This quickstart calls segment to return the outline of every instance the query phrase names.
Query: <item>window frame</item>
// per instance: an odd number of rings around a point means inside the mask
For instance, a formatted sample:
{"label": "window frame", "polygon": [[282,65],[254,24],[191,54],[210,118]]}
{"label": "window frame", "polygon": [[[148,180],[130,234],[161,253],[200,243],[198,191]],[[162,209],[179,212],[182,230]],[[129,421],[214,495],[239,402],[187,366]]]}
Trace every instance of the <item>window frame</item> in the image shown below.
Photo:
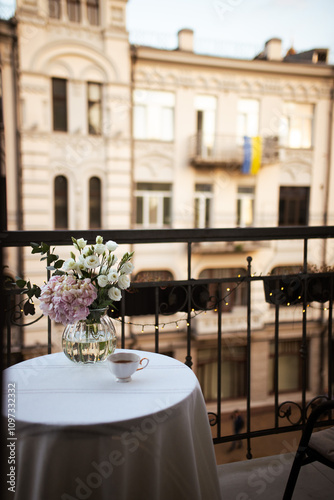
{"label": "window frame", "polygon": [[[172,205],[172,184],[168,183],[150,183],[148,182],[144,183],[138,182],[135,190],[136,210],[136,225],[140,227],[151,228],[171,227]],[[156,222],[152,222],[150,211],[150,209],[154,209],[153,204],[155,199],[157,201],[156,210]],[[141,215],[139,218],[139,209],[141,211]],[[165,222],[166,217],[169,221]]]}
{"label": "window frame", "polygon": [[78,23],[80,23],[82,19],[81,5],[81,1],[79,0],[68,0],[66,1],[67,7],[67,15],[69,22]]}
{"label": "window frame", "polygon": [[[280,186],[279,195],[279,203],[278,226],[307,226],[309,223],[310,186]],[[305,192],[305,197],[298,196],[298,189],[300,193]],[[281,195],[285,192],[285,196]]]}
{"label": "window frame", "polygon": [[[295,387],[285,387],[280,389],[279,379],[278,382],[278,394],[282,394],[292,392],[298,392],[302,389],[303,381],[303,362],[301,358],[300,351],[303,342],[301,338],[292,338],[288,339],[280,339],[278,346],[278,374],[285,372],[280,367],[280,362],[284,356],[286,358],[288,357],[293,359],[288,363],[289,367],[297,369],[297,378]],[[269,355],[268,378],[269,383],[268,390],[268,394],[273,394],[275,389],[274,379],[275,375],[274,366],[275,368],[275,342],[273,338],[269,344]],[[309,364],[309,338],[305,341],[307,345],[306,350],[306,358],[305,362]],[[294,343],[296,347],[295,352],[291,352],[291,347],[287,348],[288,345],[292,346]],[[309,390],[309,376],[306,381],[306,390]],[[283,345],[286,349],[281,349]],[[308,368],[305,373],[309,373]]]}
{"label": "window frame", "polygon": [[[136,140],[155,140],[165,142],[173,142],[175,138],[175,95],[173,92],[157,90],[151,90],[135,89],[133,93],[133,135]],[[166,134],[166,128],[170,129]]]}
{"label": "window frame", "polygon": [[[237,107],[236,128],[237,144],[242,145],[244,144],[244,137],[256,137],[259,135],[260,117],[260,102],[258,99],[244,98],[239,98],[238,100]],[[257,108],[256,110],[247,109],[247,103],[256,104]]]}
{"label": "window frame", "polygon": [[[221,397],[222,401],[242,399],[246,397],[247,393],[247,348],[246,343],[235,345],[230,342],[223,340],[222,345],[221,372],[222,376],[221,391]],[[216,349],[210,348],[206,349],[200,349],[197,354],[197,367],[196,374],[200,384],[204,397],[207,402],[217,400],[218,392],[218,354]],[[229,386],[227,396],[223,392],[225,383],[227,382]],[[229,369],[230,377],[228,379],[224,376],[224,369]],[[235,351],[239,351],[237,356]],[[233,355],[233,349],[235,350]]]}
{"label": "window frame", "polygon": [[[306,103],[291,101],[285,101],[283,104],[283,111],[280,126],[280,142],[283,147],[291,149],[312,149],[314,140],[314,121],[315,105],[312,103]],[[306,108],[308,106],[310,109],[309,113],[302,111],[302,107]],[[299,139],[292,134],[297,131],[300,133]],[[298,128],[297,124],[299,120],[301,123],[301,128]]]}
{"label": "window frame", "polygon": [[[69,191],[68,180],[65,175],[57,175],[54,179],[53,185],[54,193],[54,229],[60,229],[67,230],[69,227]],[[61,186],[57,186],[57,180],[65,181],[65,194],[62,187]]]}
{"label": "window frame", "polygon": [[[102,184],[101,179],[97,176],[93,176],[89,178],[88,188],[89,190],[89,211],[88,215],[89,229],[93,230],[102,228]],[[97,217],[98,223],[96,224],[92,223],[93,217],[95,217],[94,212],[97,212]],[[95,180],[99,181],[97,189],[92,186],[92,181],[96,181]],[[93,196],[92,195],[95,190],[97,194]]]}
{"label": "window frame", "polygon": [[[53,122],[53,131],[58,132],[68,132],[68,121],[67,98],[67,80],[62,78],[52,77],[52,100]],[[63,92],[57,93],[56,91],[57,83],[59,84],[61,81],[63,84]]]}
{"label": "window frame", "polygon": [[[255,186],[237,186],[237,202],[236,225],[238,227],[254,227],[254,220],[255,198]],[[246,213],[248,208],[243,206],[248,202],[250,202],[251,218],[251,222],[247,223],[245,215],[245,211]],[[249,192],[245,192],[248,188]],[[245,191],[241,192],[243,188]]]}
{"label": "window frame", "polygon": [[48,0],[49,10],[49,17],[53,19],[57,19],[60,20],[61,18],[62,9],[61,8],[61,0]]}
{"label": "window frame", "polygon": [[[212,207],[213,199],[212,184],[196,183],[195,185],[194,208],[194,228],[206,228],[211,227],[212,217]],[[201,186],[204,189],[200,189]]]}
{"label": "window frame", "polygon": [[87,13],[87,17],[88,23],[92,26],[98,26],[101,24],[100,17],[100,1],[98,0],[87,0],[86,3]]}
{"label": "window frame", "polygon": [[221,289],[221,298],[222,296],[221,308],[222,312],[232,312],[234,307],[247,307],[247,283],[245,282],[238,283],[234,281],[226,281],[219,283],[219,279],[227,279],[230,277],[241,277],[247,275],[246,269],[242,268],[204,268],[199,275],[199,279],[205,279],[216,280],[218,281],[213,281],[208,284],[208,288],[210,300],[207,305],[208,309],[214,308],[215,312],[217,308],[217,301],[219,286]]}
{"label": "window frame", "polygon": [[[87,84],[87,119],[88,135],[102,135],[102,111],[103,113],[102,104],[102,95],[103,87],[100,82],[93,82],[89,81]],[[92,114],[92,110],[93,112],[95,107],[98,111],[99,119],[99,123],[97,126],[93,123]],[[99,94],[99,99],[92,99],[90,94],[90,90],[94,87],[98,88]]]}

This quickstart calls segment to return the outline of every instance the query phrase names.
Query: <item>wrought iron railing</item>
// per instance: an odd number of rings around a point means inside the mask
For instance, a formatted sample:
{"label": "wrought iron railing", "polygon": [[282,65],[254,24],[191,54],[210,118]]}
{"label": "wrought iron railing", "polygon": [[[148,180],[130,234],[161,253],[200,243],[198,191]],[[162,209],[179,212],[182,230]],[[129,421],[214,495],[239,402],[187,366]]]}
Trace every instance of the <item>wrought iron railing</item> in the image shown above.
{"label": "wrought iron railing", "polygon": [[[244,139],[240,139],[236,136],[212,134],[207,134],[201,132],[189,138],[189,158],[190,164],[196,167],[210,167],[214,166],[228,169],[229,170],[240,170],[242,164],[244,159]],[[261,156],[261,163],[266,164],[275,163],[279,158],[279,140],[278,136],[268,136],[262,138]]]}
{"label": "wrought iron railing", "polygon": [[[334,274],[332,270],[324,268],[312,273],[309,268],[308,248],[311,241],[321,241],[326,247],[334,237],[334,226],[316,227],[213,229],[133,230],[98,231],[105,240],[111,239],[130,246],[139,245],[182,243],[186,244],[187,274],[183,280],[170,280],[154,282],[132,282],[132,294],[124,293],[119,310],[115,314],[121,325],[120,343],[123,348],[127,343],[126,329],[130,323],[129,318],[147,313],[151,319],[150,324],[154,330],[154,350],[159,353],[163,327],[167,322],[166,317],[172,317],[177,329],[180,320],[173,315],[182,313],[186,348],[185,362],[190,368],[193,364],[192,354],[196,335],[195,326],[200,312],[209,312],[215,323],[215,347],[217,355],[217,396],[209,413],[210,423],[214,430],[214,443],[222,443],[246,438],[248,444],[247,455],[251,459],[251,438],[302,429],[309,412],[318,401],[333,398],[334,371],[333,360],[332,308],[333,304]],[[258,275],[253,272],[251,255],[244,258],[247,262],[245,274],[218,278],[194,278],[192,270],[193,248],[194,244],[211,242],[213,246],[220,242],[275,242],[292,240],[302,242],[302,258],[300,272],[292,274],[268,275]],[[222,372],[222,345],[224,334],[224,309],[231,293],[231,285],[237,287],[241,285],[246,292],[243,304],[246,348],[246,376],[245,399],[246,430],[237,435],[223,433],[221,425],[225,402],[221,392]],[[254,333],[252,329],[252,290],[257,282],[262,282],[272,314],[273,322],[273,425],[257,431],[252,428],[252,392],[251,388],[252,364],[252,345]],[[279,351],[280,329],[289,306],[299,307],[301,315],[301,348],[300,352],[301,372],[301,387],[295,400],[282,400],[279,390]],[[84,238],[90,243],[95,242],[97,231],[2,231],[0,235],[2,249],[7,255],[10,248],[23,249],[30,246],[30,242],[44,242],[57,247],[71,245],[71,237]],[[308,350],[308,326],[317,322],[322,330],[322,361],[326,360],[327,370],[326,376],[319,383],[319,391],[310,395],[308,388],[309,369],[312,364]],[[6,290],[6,351],[3,355],[11,363],[11,334],[12,312],[9,299],[18,290]],[[316,299],[321,305],[321,314],[309,320],[309,304]],[[49,321],[46,353],[51,353],[51,322]],[[138,301],[145,291],[149,296],[138,309]],[[326,258],[326,251],[323,251],[323,265]],[[310,294],[315,293],[316,298]]]}

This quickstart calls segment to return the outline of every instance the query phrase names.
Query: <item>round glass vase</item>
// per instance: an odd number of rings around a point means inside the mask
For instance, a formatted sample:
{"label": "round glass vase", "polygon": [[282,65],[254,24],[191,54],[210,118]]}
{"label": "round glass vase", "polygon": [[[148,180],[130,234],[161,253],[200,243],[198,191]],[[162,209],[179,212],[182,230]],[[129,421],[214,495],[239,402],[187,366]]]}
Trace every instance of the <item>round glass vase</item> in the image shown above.
{"label": "round glass vase", "polygon": [[112,319],[107,314],[107,308],[100,310],[92,310],[87,318],[72,324],[66,325],[62,337],[62,346],[66,357],[75,363],[80,364],[91,364],[105,361],[107,357],[115,351],[117,341],[115,329]]}

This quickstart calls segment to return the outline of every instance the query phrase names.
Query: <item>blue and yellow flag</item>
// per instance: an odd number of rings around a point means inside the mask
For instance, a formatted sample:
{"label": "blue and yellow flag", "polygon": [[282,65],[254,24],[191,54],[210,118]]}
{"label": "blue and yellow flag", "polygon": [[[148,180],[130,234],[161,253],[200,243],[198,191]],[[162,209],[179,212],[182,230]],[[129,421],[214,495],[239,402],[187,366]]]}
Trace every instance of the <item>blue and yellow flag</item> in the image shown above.
{"label": "blue and yellow flag", "polygon": [[256,137],[250,137],[244,136],[244,158],[241,170],[243,174],[257,174],[259,170],[261,165],[262,155],[262,138],[258,136]]}

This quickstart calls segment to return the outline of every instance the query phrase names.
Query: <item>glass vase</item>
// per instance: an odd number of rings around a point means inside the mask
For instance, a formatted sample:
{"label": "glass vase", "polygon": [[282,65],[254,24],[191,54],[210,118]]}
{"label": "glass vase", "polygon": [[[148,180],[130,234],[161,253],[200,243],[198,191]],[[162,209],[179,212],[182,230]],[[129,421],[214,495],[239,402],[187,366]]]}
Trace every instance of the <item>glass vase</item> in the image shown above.
{"label": "glass vase", "polygon": [[75,323],[66,325],[62,337],[62,344],[63,350],[68,359],[78,364],[91,364],[105,361],[107,357],[115,351],[117,341],[115,329],[112,319],[107,314],[107,309],[90,311],[88,318]]}

